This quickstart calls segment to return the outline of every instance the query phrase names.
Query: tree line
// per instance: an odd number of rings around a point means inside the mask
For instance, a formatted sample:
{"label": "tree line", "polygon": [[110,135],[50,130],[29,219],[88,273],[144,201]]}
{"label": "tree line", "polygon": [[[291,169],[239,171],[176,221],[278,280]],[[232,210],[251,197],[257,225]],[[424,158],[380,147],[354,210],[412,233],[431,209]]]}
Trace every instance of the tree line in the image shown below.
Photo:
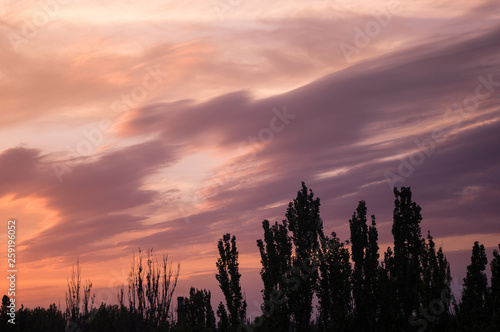
{"label": "tree line", "polygon": [[325,236],[320,215],[320,199],[303,183],[295,199],[289,203],[284,219],[280,222],[262,221],[263,237],[255,242],[260,253],[262,268],[260,274],[263,281],[261,315],[250,321],[247,317],[247,303],[241,286],[236,237],[225,233],[218,242],[217,279],[224,298],[213,311],[210,290],[191,288],[188,297],[177,297],[177,315],[174,314],[173,296],[179,275],[180,265],[175,270],[165,255],[159,261],[152,249],[134,254],[127,287],[119,288],[117,305],[96,304],[91,282],[87,280],[82,287],[79,262],[73,268],[66,295],[66,310],[62,312],[60,306],[53,304],[47,308],[28,309],[21,306],[16,313],[16,325],[7,324],[9,298],[4,295],[0,314],[1,328],[10,331],[193,331],[207,332],[262,331],[284,332],[297,331],[500,331],[500,254],[495,249],[490,263],[491,279],[488,283],[486,272],[488,262],[484,245],[474,242],[460,300],[451,293],[450,265],[441,247],[437,248],[429,231],[425,237],[421,233],[421,207],[412,200],[412,193],[410,187],[394,188],[394,203],[392,231],[394,243],[381,254],[378,244],[378,234],[375,215],[368,216],[366,202],[361,200],[349,220],[350,238],[342,242],[334,232]]}

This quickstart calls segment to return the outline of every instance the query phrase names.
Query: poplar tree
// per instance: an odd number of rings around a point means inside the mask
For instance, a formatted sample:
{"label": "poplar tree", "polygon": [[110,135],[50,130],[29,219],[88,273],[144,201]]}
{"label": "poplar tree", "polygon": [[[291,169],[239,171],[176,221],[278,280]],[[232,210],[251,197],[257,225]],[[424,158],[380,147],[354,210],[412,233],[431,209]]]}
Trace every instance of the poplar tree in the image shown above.
{"label": "poplar tree", "polygon": [[412,316],[417,310],[420,302],[419,297],[421,285],[420,279],[421,273],[420,257],[422,252],[422,240],[420,224],[422,218],[420,213],[421,209],[419,205],[412,201],[411,187],[402,187],[400,192],[394,187],[395,205],[393,213],[393,223],[392,232],[394,239],[394,255],[391,274],[394,284],[394,290],[397,302],[400,308],[396,313],[396,319],[399,328],[404,328],[408,323],[408,318]]}
{"label": "poplar tree", "polygon": [[[231,331],[235,331],[240,325],[244,324],[246,317],[246,309],[247,305],[242,293],[240,281],[241,275],[239,272],[238,253],[236,245],[236,236],[231,237],[229,233],[226,233],[218,242],[218,249],[220,257],[216,264],[218,271],[216,278],[219,282],[220,287],[225,297],[230,327]],[[219,304],[219,310],[222,314],[222,311]]]}
{"label": "poplar tree", "polygon": [[230,324],[228,315],[225,307],[223,303],[221,302],[220,301],[217,311],[217,315],[219,318],[218,326],[218,330],[222,332],[229,332],[230,330]]}
{"label": "poplar tree", "polygon": [[349,251],[333,232],[331,237],[324,237],[321,242],[321,247],[319,259],[319,265],[320,277],[318,283],[318,289],[317,293],[319,305],[318,323],[322,331],[343,331],[350,330],[350,319],[352,311],[351,286],[350,280],[351,276],[351,267]]}
{"label": "poplar tree", "polygon": [[443,252],[441,246],[436,252],[436,247],[429,230],[427,237],[427,242],[423,241],[423,251],[421,259],[422,269],[421,307],[417,315],[426,319],[425,324],[433,329],[446,330],[450,329],[451,317],[450,309],[452,297],[451,290],[451,279],[450,266]]}
{"label": "poplar tree", "polygon": [[396,331],[400,329],[396,327],[396,321],[400,308],[394,288],[395,281],[394,254],[392,248],[389,246],[384,254],[384,259],[378,270],[377,279],[378,280],[377,285],[378,286],[377,297],[379,310],[378,311],[378,321],[376,325],[380,331]]}
{"label": "poplar tree", "polygon": [[349,222],[350,227],[352,259],[354,263],[354,269],[352,275],[352,283],[354,306],[354,329],[367,331],[375,329],[377,312],[377,301],[376,296],[378,260],[379,256],[378,251],[378,234],[375,224],[375,218],[372,214],[371,222],[371,226],[367,226],[367,221],[366,214],[367,210],[365,201],[360,201],[357,208]]}
{"label": "poplar tree", "polygon": [[318,274],[317,265],[315,262],[317,254],[320,248],[320,240],[323,236],[323,224],[319,212],[320,202],[319,198],[314,198],[313,192],[307,188],[304,182],[302,182],[302,188],[298,191],[297,196],[294,201],[289,203],[286,215],[286,222],[291,233],[291,237],[294,247],[294,254],[292,260],[293,271],[288,276],[288,281],[293,284],[294,291],[290,293],[290,308],[294,318],[297,331],[309,331],[312,309],[312,300],[314,291],[314,287],[318,279]]}
{"label": "poplar tree", "polygon": [[476,241],[473,246],[471,259],[471,263],[467,268],[467,272],[463,286],[462,297],[458,309],[458,321],[460,326],[475,330],[479,330],[486,323],[488,318],[485,314],[485,304],[488,295],[487,278],[485,271],[487,263],[487,258],[484,247],[485,246]]}
{"label": "poplar tree", "polygon": [[288,331],[290,323],[290,315],[289,304],[290,290],[285,278],[286,273],[291,269],[292,246],[291,239],[288,235],[287,223],[285,219],[281,225],[277,222],[271,226],[268,220],[264,220],[262,224],[264,231],[264,239],[257,240],[257,245],[260,252],[262,266],[261,277],[265,288],[262,290],[264,303],[262,308],[263,314],[261,325],[263,324],[274,331]]}
{"label": "poplar tree", "polygon": [[[490,299],[491,307],[490,311],[491,315],[491,321],[493,325],[500,326],[500,255],[498,250],[493,250],[493,258],[490,263],[491,273],[491,284]],[[500,250],[500,243],[498,247]]]}

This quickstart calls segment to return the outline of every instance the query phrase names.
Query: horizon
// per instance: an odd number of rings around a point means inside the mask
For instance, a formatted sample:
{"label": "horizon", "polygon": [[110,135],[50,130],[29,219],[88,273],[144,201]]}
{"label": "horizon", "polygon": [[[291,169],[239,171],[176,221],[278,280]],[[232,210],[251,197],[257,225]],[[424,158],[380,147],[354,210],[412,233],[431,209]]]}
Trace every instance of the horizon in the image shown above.
{"label": "horizon", "polygon": [[[500,161],[497,145],[500,131],[500,26],[495,1],[479,1],[452,5],[448,2],[360,1],[280,1],[271,4],[260,1],[195,1],[188,5],[172,1],[136,2],[36,1],[4,2],[0,44],[0,127],[0,213],[6,225],[10,217],[16,220],[17,267],[16,302],[30,308],[61,302],[62,307],[72,266],[79,258],[83,279],[91,279],[96,300],[117,301],[109,289],[126,283],[133,251],[151,248],[158,254],[168,254],[170,263],[181,263],[179,281],[174,297],[188,295],[191,286],[212,291],[212,305],[224,299],[216,279],[217,242],[226,232],[237,237],[242,288],[246,295],[249,315],[256,314],[262,300],[261,263],[256,241],[263,237],[262,220],[282,221],[303,180],[321,201],[321,214],[326,235],[335,231],[342,242],[349,239],[349,221],[360,200],[366,201],[368,214],[376,217],[381,257],[392,242],[393,187],[412,187],[413,200],[422,207],[422,236],[430,230],[437,247],[441,246],[451,265],[453,293],[459,294],[475,240],[485,245],[489,263],[500,239],[498,174]],[[9,285],[4,277],[0,283],[4,296]],[[0,245],[7,248],[6,230]],[[6,258],[0,266],[7,271]]]}

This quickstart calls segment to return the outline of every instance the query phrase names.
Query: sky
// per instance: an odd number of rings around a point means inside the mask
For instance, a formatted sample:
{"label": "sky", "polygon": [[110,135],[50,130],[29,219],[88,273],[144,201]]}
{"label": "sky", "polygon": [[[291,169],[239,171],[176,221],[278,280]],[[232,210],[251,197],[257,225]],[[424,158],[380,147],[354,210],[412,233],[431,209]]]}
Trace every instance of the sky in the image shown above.
{"label": "sky", "polygon": [[[207,1],[67,0],[18,1],[2,0],[0,10],[0,220],[17,219],[17,302],[29,307],[63,303],[72,265],[79,258],[83,279],[92,279],[97,302],[116,302],[116,287],[126,283],[133,251],[150,248],[181,267],[176,296],[188,295],[190,286],[212,290],[214,307],[222,298],[216,279],[217,241],[227,232],[237,237],[242,285],[248,304],[248,315],[257,316],[261,300],[260,259],[256,241],[263,236],[262,220],[282,221],[303,180],[320,200],[325,233],[336,232],[343,242],[349,238],[348,221],[361,199],[366,201],[368,213],[376,216],[381,257],[392,241],[393,187],[411,186],[414,200],[422,207],[422,234],[429,230],[451,263],[454,290],[460,289],[474,240],[485,244],[489,261],[500,240],[500,151],[500,13],[496,1],[393,0],[389,1],[333,0],[304,1],[220,0]],[[6,250],[7,228],[0,237],[0,246]],[[7,290],[7,279],[0,280],[0,289]],[[7,259],[1,259],[1,268],[7,270]]]}

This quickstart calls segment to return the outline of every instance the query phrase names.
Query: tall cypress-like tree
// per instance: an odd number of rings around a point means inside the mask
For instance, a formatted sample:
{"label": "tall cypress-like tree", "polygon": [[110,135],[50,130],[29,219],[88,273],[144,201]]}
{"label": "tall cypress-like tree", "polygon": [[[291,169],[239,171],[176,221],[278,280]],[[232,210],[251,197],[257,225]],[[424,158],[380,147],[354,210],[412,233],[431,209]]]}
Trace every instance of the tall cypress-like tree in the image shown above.
{"label": "tall cypress-like tree", "polygon": [[259,323],[274,331],[288,331],[290,322],[289,298],[290,290],[284,276],[291,267],[292,245],[288,232],[286,220],[281,224],[276,223],[271,227],[268,220],[264,220],[262,224],[264,231],[264,240],[257,240],[257,245],[260,251],[262,267],[261,276],[264,284],[263,295],[264,304],[262,321]]}
{"label": "tall cypress-like tree", "polygon": [[[491,273],[490,304],[491,321],[494,326],[500,326],[500,255],[498,251],[494,249],[493,254],[493,258],[490,263]],[[500,243],[498,247],[500,250]]]}
{"label": "tall cypress-like tree", "polygon": [[400,192],[394,187],[395,205],[393,215],[393,223],[392,232],[394,239],[394,263],[392,266],[391,276],[394,282],[394,289],[397,301],[400,305],[400,309],[396,313],[396,320],[399,328],[406,328],[408,323],[408,319],[419,307],[419,296],[421,289],[421,271],[420,258],[422,251],[422,240],[420,224],[422,218],[420,213],[421,209],[419,205],[412,201],[412,195],[410,187],[402,187]]}
{"label": "tall cypress-like tree", "polygon": [[349,251],[333,232],[331,237],[323,237],[321,243],[321,248],[319,258],[319,269],[320,275],[317,293],[319,304],[319,314],[317,320],[322,331],[345,331],[350,330],[350,321],[352,304],[351,291],[351,267]]}
{"label": "tall cypress-like tree", "polygon": [[368,229],[366,217],[366,206],[364,201],[360,201],[355,213],[349,221],[350,229],[351,249],[354,266],[352,277],[354,308],[354,318],[356,323],[356,327],[362,328],[367,325],[365,321],[366,317],[364,314],[367,308],[366,302],[366,298],[364,290],[364,273],[365,251],[368,246]]}
{"label": "tall cypress-like tree", "polygon": [[376,327],[376,323],[378,314],[378,307],[380,304],[378,298],[379,289],[378,288],[378,279],[377,281],[379,266],[379,259],[378,232],[376,226],[375,216],[371,215],[371,224],[368,230],[368,247],[365,254],[365,285],[368,298],[367,303],[369,308],[367,312],[369,324]]}
{"label": "tall cypress-like tree", "polygon": [[241,275],[239,272],[238,253],[236,245],[236,236],[231,237],[229,233],[226,233],[218,242],[218,248],[220,257],[216,264],[218,271],[216,278],[219,281],[220,287],[225,297],[231,331],[235,331],[239,326],[244,324],[246,319],[246,309],[247,305],[242,293],[240,281]]}
{"label": "tall cypress-like tree", "polygon": [[427,326],[434,330],[435,329],[442,331],[450,329],[451,317],[450,309],[452,297],[451,290],[451,276],[449,263],[444,255],[441,246],[436,253],[436,246],[429,231],[427,237],[427,242],[423,241],[423,250],[421,259],[422,269],[421,307],[417,315],[413,316],[410,321],[410,325],[418,325],[419,319],[425,319],[425,321],[420,321],[421,326]]}
{"label": "tall cypress-like tree", "polygon": [[[439,314],[438,319],[436,323],[437,328],[444,330],[449,328],[451,323],[452,317],[451,308],[454,297],[451,290],[451,283],[452,279],[450,265],[443,253],[442,247],[439,247],[437,254],[438,265],[438,269],[435,273],[434,282],[434,293],[436,296],[438,291],[441,291],[439,299],[442,301],[443,307],[443,312]],[[429,305],[432,306],[432,300]]]}
{"label": "tall cypress-like tree", "polygon": [[377,313],[376,286],[379,253],[378,255],[378,234],[375,224],[375,217],[372,216],[371,226],[368,227],[366,215],[367,210],[365,201],[360,201],[356,210],[349,222],[350,226],[351,242],[352,259],[354,263],[354,270],[352,276],[352,283],[354,306],[354,328],[357,330],[369,331],[375,329]]}
{"label": "tall cypress-like tree", "polygon": [[286,215],[286,220],[289,230],[292,234],[292,240],[295,250],[292,262],[293,267],[292,276],[288,275],[288,282],[293,284],[292,288],[294,291],[290,293],[290,308],[294,318],[297,331],[309,331],[312,309],[312,300],[314,291],[314,287],[318,278],[317,264],[315,262],[317,254],[320,248],[320,240],[323,236],[323,224],[319,212],[320,202],[319,198],[314,198],[313,192],[307,188],[304,182],[302,182],[302,189],[298,191],[296,199],[289,203]]}
{"label": "tall cypress-like tree", "polygon": [[485,310],[485,306],[488,295],[487,278],[485,271],[487,263],[487,258],[484,247],[485,246],[476,241],[473,246],[471,259],[471,263],[467,268],[467,272],[463,286],[462,297],[458,309],[458,319],[459,325],[474,330],[478,330],[485,326],[486,323],[490,317],[487,317]]}
{"label": "tall cypress-like tree", "polygon": [[218,318],[219,316],[218,329],[219,331],[223,332],[227,332],[231,331],[231,328],[229,318],[225,307],[223,303],[221,301],[218,306],[217,313]]}
{"label": "tall cypress-like tree", "polygon": [[384,259],[378,270],[377,279],[378,280],[377,284],[378,316],[377,329],[381,331],[396,331],[400,329],[396,327],[396,322],[397,314],[400,309],[396,294],[394,288],[394,278],[395,280],[394,271],[394,254],[392,248],[389,246],[384,254]]}

